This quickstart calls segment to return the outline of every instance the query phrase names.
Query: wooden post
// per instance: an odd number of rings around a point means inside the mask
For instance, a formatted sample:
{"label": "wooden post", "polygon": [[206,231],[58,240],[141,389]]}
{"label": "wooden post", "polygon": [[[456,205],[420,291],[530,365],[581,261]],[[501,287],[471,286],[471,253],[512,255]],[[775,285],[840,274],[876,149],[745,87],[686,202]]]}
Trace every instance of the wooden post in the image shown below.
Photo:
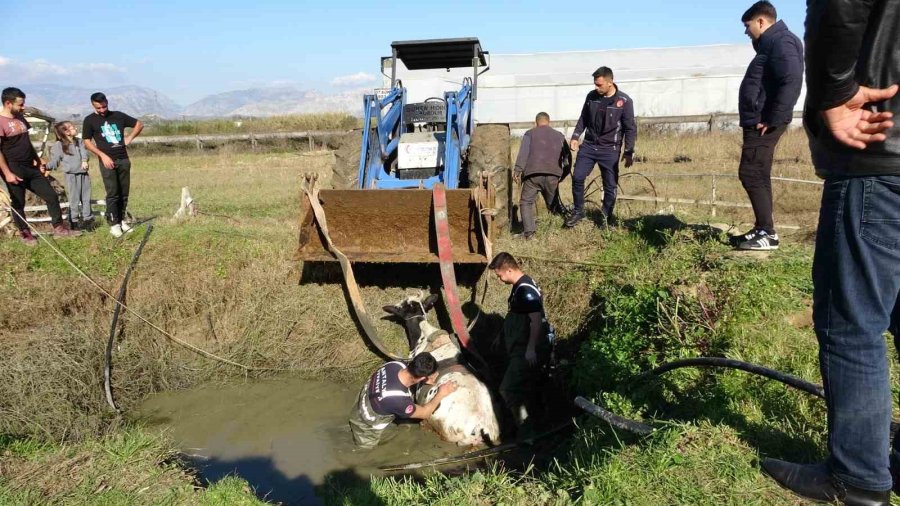
{"label": "wooden post", "polygon": [[312,135],[310,135],[306,138],[308,138],[308,143],[309,151],[313,151],[314,149],[314,141]]}
{"label": "wooden post", "polygon": [[194,201],[190,194],[188,187],[183,187],[181,197],[181,206],[176,212],[174,216],[177,220],[184,217],[192,217],[196,215],[196,211]]}
{"label": "wooden post", "polygon": [[253,134],[250,135],[251,146],[254,150],[258,148],[258,142],[256,136]]}
{"label": "wooden post", "polygon": [[199,136],[196,139],[196,148],[198,151],[202,151],[202,141]]}
{"label": "wooden post", "polygon": [[711,214],[714,218],[716,215],[716,210],[717,188],[717,179],[716,175],[712,175],[712,184],[711,207]]}

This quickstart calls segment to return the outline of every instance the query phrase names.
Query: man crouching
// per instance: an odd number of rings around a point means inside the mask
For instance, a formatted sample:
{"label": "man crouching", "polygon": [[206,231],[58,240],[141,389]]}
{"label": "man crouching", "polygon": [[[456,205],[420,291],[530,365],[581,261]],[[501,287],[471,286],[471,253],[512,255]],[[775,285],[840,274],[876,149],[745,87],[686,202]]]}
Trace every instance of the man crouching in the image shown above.
{"label": "man crouching", "polygon": [[378,369],[365,384],[351,413],[349,421],[354,442],[357,447],[369,449],[377,446],[383,434],[395,418],[428,419],[445,397],[455,391],[458,386],[453,382],[448,382],[440,386],[435,396],[426,405],[416,405],[410,387],[421,382],[434,386],[438,376],[436,359],[429,353],[424,352],[415,356],[408,365],[398,361],[389,362]]}

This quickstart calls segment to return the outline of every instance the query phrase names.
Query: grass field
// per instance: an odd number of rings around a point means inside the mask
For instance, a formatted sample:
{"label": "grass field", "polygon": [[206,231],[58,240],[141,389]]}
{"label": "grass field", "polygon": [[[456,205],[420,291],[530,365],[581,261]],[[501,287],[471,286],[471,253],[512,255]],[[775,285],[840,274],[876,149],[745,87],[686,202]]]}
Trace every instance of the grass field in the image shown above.
{"label": "grass field", "polygon": [[[764,455],[809,462],[824,455],[825,414],[820,401],[738,372],[675,371],[656,382],[630,384],[633,374],[671,359],[703,355],[727,356],[767,365],[818,383],[816,343],[809,321],[811,248],[808,238],[817,208],[817,186],[776,186],[776,221],[803,226],[806,231],[788,236],[781,250],[769,255],[733,254],[710,223],[745,223],[752,219],[748,209],[718,209],[715,218],[707,207],[622,203],[622,226],[608,231],[588,224],[562,231],[560,218],[541,215],[537,240],[526,243],[502,236],[494,247],[518,255],[546,292],[547,308],[563,340],[577,344],[567,372],[577,392],[622,415],[644,418],[659,428],[654,435],[639,440],[583,416],[570,442],[555,451],[556,460],[523,472],[496,466],[461,475],[433,475],[426,479],[376,478],[369,484],[333,483],[323,489],[327,504],[798,504],[759,473],[757,460]],[[175,344],[131,316],[124,316],[124,329],[116,342],[113,385],[125,413],[150,393],[213,382],[287,374],[357,382],[379,363],[361,341],[338,283],[297,284],[302,270],[294,259],[302,173],[329,170],[332,152],[244,153],[228,150],[211,155],[137,156],[134,161],[131,209],[138,218],[156,217],[152,235],[129,285],[127,304],[177,338],[244,365],[285,371],[247,371],[204,358]],[[1,504],[258,504],[243,480],[231,479],[203,488],[179,464],[173,445],[107,408],[102,395],[103,352],[113,306],[45,245],[30,249],[11,239],[0,241],[0,479]],[[637,151],[647,159],[633,168],[643,175],[735,173],[740,146],[736,134],[673,137],[646,136]],[[60,248],[107,290],[114,291],[143,230],[117,241],[103,228],[85,237],[58,242]],[[788,133],[778,151],[775,173],[790,177],[813,179],[801,133]],[[506,304],[507,288],[492,280],[482,308],[487,317],[474,331],[475,339],[490,339]],[[428,288],[435,279],[414,279],[409,287],[363,286],[369,310],[397,301],[409,288]],[[710,189],[697,176],[656,183],[658,195],[693,199]],[[183,186],[189,187],[203,214],[182,222],[172,220]],[[738,181],[721,179],[719,200],[745,202]],[[399,326],[378,320],[378,329],[397,350],[403,342]],[[102,186],[95,176],[95,196],[102,196]]]}

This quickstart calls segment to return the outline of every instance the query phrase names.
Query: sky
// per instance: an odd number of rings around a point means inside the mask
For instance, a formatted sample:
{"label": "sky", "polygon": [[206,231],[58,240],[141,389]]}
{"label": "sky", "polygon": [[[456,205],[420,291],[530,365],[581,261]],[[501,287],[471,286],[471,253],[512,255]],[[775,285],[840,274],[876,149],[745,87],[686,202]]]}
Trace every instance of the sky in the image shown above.
{"label": "sky", "polygon": [[[532,0],[514,2],[459,0],[452,2],[394,0],[390,2],[351,0],[324,1],[290,0],[194,0],[112,1],[2,0],[6,34],[0,39],[0,81],[25,88],[29,83],[58,84],[95,88],[132,84],[156,89],[184,106],[210,94],[262,86],[292,86],[329,93],[377,84],[380,57],[389,54],[391,41],[478,36],[484,49],[496,54],[660,47],[749,42],[739,18],[752,2],[731,0],[635,0],[611,2],[560,2]],[[801,37],[806,2],[775,0],[781,18]]]}

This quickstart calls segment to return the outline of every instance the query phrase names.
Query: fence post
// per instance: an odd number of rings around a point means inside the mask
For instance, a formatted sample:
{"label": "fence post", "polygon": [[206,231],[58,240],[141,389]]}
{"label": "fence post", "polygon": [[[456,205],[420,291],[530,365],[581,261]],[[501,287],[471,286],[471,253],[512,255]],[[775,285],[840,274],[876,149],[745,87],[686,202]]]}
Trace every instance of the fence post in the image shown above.
{"label": "fence post", "polygon": [[712,175],[712,185],[711,208],[711,215],[716,218],[716,211],[717,189],[717,179],[716,175]]}
{"label": "fence post", "polygon": [[196,148],[198,151],[202,151],[202,141],[199,136],[196,139]]}
{"label": "fence post", "polygon": [[252,149],[254,149],[254,150],[258,148],[258,142],[256,136],[253,134],[250,135],[251,145]]}

